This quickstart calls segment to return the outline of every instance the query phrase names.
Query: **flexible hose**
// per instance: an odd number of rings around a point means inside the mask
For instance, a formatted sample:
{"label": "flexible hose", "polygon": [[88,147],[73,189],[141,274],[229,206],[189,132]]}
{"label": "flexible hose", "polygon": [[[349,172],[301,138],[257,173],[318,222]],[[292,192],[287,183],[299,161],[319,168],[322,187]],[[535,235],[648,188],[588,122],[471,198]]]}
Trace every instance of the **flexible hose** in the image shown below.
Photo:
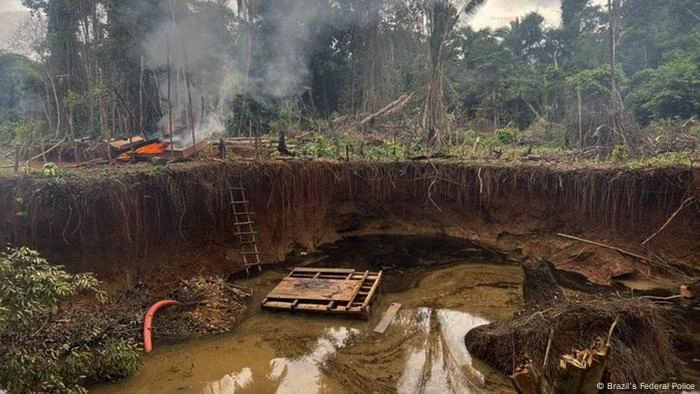
{"label": "flexible hose", "polygon": [[144,338],[144,349],[147,354],[152,350],[152,342],[151,338],[152,326],[152,320],[154,315],[157,310],[163,307],[175,305],[181,305],[181,303],[175,300],[161,300],[152,305],[148,310],[145,316],[144,323],[144,328],[143,332]]}

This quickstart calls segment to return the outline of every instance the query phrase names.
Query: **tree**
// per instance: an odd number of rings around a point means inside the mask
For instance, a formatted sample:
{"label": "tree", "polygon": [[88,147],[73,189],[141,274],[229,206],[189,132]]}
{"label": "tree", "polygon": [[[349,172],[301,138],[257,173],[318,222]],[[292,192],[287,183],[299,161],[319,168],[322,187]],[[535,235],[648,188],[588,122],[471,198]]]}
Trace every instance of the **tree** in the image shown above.
{"label": "tree", "polygon": [[628,103],[636,116],[643,124],[647,124],[652,120],[668,119],[677,117],[688,118],[700,113],[700,69],[697,65],[700,61],[700,56],[694,56],[684,52],[679,52],[674,55],[665,63],[654,69],[645,69],[639,72],[632,78],[631,91],[627,98]]}
{"label": "tree", "polygon": [[422,126],[427,132],[427,138],[428,144],[441,143],[440,130],[443,126],[444,110],[444,72],[445,62],[448,54],[445,50],[445,45],[453,36],[454,28],[462,16],[471,17],[487,0],[462,0],[454,3],[450,0],[425,0],[425,9],[427,17],[430,79],[428,90],[424,106],[422,120]]}

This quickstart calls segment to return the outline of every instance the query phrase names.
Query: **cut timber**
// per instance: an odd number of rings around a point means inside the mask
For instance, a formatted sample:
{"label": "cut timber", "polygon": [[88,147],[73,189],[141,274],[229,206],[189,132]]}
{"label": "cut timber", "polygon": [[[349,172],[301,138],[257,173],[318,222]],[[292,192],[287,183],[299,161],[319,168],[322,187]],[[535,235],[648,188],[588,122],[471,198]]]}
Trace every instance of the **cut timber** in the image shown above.
{"label": "cut timber", "polygon": [[387,309],[384,313],[380,321],[374,329],[373,331],[377,333],[383,334],[391,323],[398,312],[402,305],[398,303],[392,303]]}
{"label": "cut timber", "polygon": [[265,298],[260,306],[264,309],[272,310],[303,311],[354,316],[367,319],[369,315],[370,305],[381,281],[382,272],[357,272],[353,269],[327,268],[294,268]]}

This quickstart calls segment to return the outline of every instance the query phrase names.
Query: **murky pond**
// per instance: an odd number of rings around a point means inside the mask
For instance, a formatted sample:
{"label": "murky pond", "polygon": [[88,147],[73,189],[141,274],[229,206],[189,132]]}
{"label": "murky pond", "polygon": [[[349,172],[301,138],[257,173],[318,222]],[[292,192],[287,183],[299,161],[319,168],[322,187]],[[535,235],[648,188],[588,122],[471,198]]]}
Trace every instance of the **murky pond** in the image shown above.
{"label": "murky pond", "polygon": [[[464,345],[463,338],[468,329],[508,315],[522,302],[518,285],[522,278],[521,270],[516,266],[476,263],[465,260],[445,267],[404,275],[387,275],[383,292],[376,302],[369,322],[336,317],[268,312],[260,310],[258,305],[264,296],[285,274],[284,270],[270,271],[241,283],[255,289],[248,316],[236,330],[228,334],[171,345],[157,344],[155,351],[145,358],[145,365],[137,375],[118,383],[93,387],[91,391],[101,393],[370,393],[378,392],[421,393],[513,392],[506,377],[471,358]],[[394,322],[383,335],[372,332],[382,313],[394,301],[403,305]]]}

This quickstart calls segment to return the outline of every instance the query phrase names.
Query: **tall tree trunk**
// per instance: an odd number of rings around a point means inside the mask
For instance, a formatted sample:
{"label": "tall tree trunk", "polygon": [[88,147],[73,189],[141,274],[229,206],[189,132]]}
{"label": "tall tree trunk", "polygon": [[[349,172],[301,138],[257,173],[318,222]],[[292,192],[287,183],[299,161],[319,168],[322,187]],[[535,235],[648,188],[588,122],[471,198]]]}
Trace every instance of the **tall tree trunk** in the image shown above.
{"label": "tall tree trunk", "polygon": [[[100,130],[103,137],[105,141],[110,142],[111,138],[109,126],[107,98],[106,97],[106,91],[102,74],[101,70],[98,75],[99,91],[99,116]],[[106,147],[108,158],[111,163],[112,157],[111,149],[108,145]]]}
{"label": "tall tree trunk", "polygon": [[619,13],[618,15],[619,7],[619,0],[608,0],[608,5],[610,16],[609,28],[610,32],[610,90],[612,110],[616,113],[619,109],[618,100],[618,96],[616,76],[616,54],[617,34]]}
{"label": "tall tree trunk", "polygon": [[168,115],[168,122],[166,130],[167,130],[169,136],[171,155],[174,151],[173,122],[172,110],[171,89],[171,80],[172,76],[171,69],[170,44],[170,40],[168,35],[166,42],[167,73],[167,93]]}
{"label": "tall tree trunk", "polygon": [[581,87],[577,86],[576,90],[577,90],[578,117],[578,126],[579,142],[579,146],[582,150],[584,147],[584,141],[582,123],[582,102]]}
{"label": "tall tree trunk", "polygon": [[145,131],[144,118],[144,94],[145,72],[144,57],[145,56],[141,55],[140,60],[140,64],[139,87],[139,128],[142,133]]}
{"label": "tall tree trunk", "polygon": [[59,139],[60,135],[61,123],[61,118],[60,101],[59,99],[55,81],[49,72],[47,72],[47,75],[52,87],[53,95],[56,107],[56,118],[57,120],[55,132],[55,139]]}

